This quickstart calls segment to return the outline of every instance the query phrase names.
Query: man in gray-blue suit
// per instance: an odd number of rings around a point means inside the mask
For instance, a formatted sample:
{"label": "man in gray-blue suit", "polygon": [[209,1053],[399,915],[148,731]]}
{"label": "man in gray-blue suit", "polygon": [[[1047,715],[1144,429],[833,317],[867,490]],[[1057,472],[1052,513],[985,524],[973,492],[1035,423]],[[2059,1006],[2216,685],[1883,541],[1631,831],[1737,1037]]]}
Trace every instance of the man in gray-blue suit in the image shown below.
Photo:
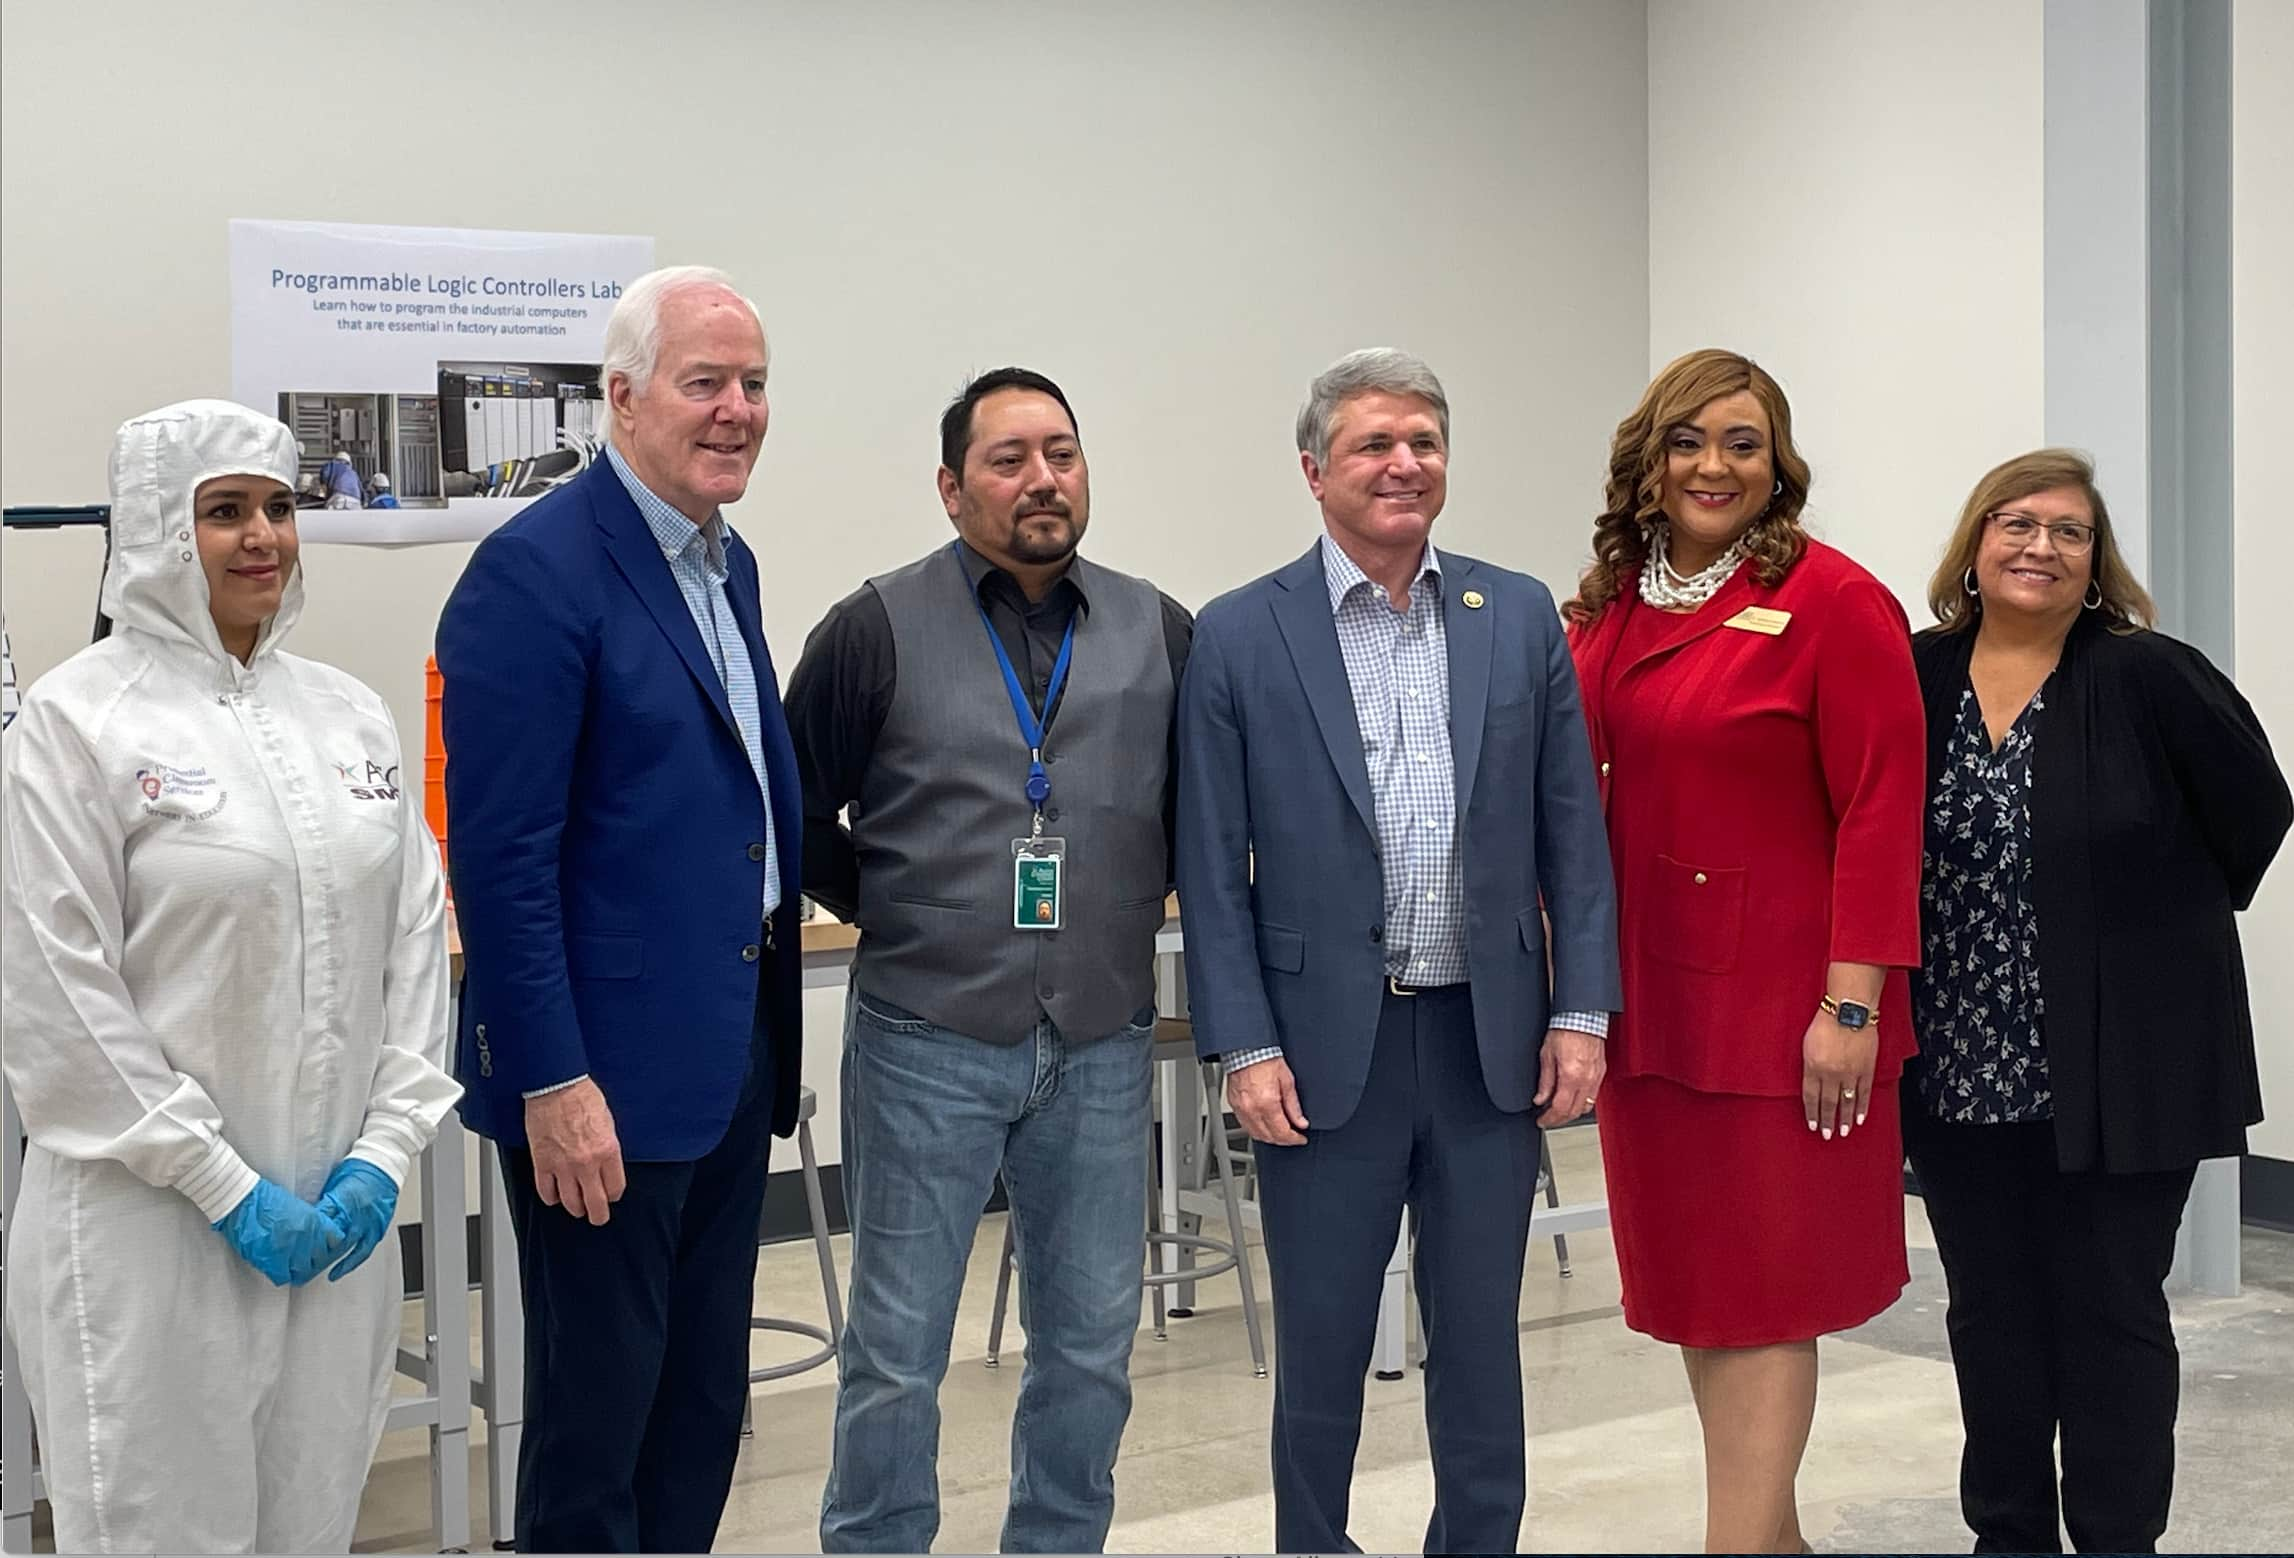
{"label": "man in gray-blue suit", "polygon": [[1513,1552],[1525,1502],[1525,1442],[1516,1315],[1540,1150],[1536,1129],[1582,1115],[1600,1083],[1607,1016],[1621,1001],[1609,852],[1574,672],[1550,592],[1529,576],[1432,548],[1428,533],[1445,500],[1449,405],[1425,363],[1387,348],[1345,356],[1315,381],[1297,422],[1301,464],[1326,530],[1304,557],[1210,604],[1199,616],[1181,697],[1177,871],[1197,1048],[1224,1061],[1228,1105],[1255,1141],[1279,1352],[1272,1436],[1276,1551],[1348,1551],[1349,1492],[1384,1266],[1406,1207],[1414,1228],[1436,1497],[1425,1552]]}

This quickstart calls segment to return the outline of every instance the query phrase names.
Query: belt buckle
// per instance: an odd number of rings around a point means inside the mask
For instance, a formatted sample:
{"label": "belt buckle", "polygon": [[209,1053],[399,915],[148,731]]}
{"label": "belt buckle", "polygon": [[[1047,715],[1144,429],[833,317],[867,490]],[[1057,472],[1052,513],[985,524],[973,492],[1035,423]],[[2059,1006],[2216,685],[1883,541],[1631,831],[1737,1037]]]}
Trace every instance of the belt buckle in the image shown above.
{"label": "belt buckle", "polygon": [[1395,976],[1388,974],[1386,978],[1388,992],[1396,997],[1413,998],[1419,993],[1416,989],[1402,985]]}

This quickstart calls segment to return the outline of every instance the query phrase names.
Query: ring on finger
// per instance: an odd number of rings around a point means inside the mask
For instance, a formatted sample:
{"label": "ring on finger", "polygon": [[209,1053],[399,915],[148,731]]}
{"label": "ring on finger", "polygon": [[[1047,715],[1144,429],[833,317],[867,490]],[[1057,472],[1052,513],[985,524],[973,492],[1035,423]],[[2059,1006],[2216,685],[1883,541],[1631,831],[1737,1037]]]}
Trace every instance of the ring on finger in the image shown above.
{"label": "ring on finger", "polygon": [[1843,1087],[1841,1091],[1841,1098],[1848,1100],[1853,1100],[1856,1096],[1856,1091],[1852,1088]]}

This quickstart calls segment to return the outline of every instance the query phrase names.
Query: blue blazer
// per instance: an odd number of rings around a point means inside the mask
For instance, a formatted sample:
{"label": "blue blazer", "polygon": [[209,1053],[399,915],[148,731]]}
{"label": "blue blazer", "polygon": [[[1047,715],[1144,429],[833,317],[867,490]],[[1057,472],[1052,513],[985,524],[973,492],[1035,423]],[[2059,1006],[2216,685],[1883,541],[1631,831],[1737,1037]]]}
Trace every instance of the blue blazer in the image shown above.
{"label": "blue blazer", "polygon": [[721,1140],[744,1082],[757,1022],[770,1021],[774,1132],[793,1131],[801,1065],[800,804],[794,757],[761,628],[756,559],[728,528],[729,597],[755,670],[783,899],[768,940],[761,932],[766,807],[716,671],[654,536],[610,463],[605,461],[534,503],[480,544],[447,604],[439,628],[450,868],[465,965],[455,1066],[470,1127],[504,1144],[524,1145],[523,1093],[589,1072],[605,1094],[626,1160],[693,1161]]}
{"label": "blue blazer", "polygon": [[[1369,777],[1317,543],[1299,560],[1209,604],[1198,617],[1180,699],[1177,861],[1190,1006],[1198,1051],[1206,1056],[1280,1045],[1312,1130],[1342,1126],[1356,1110],[1369,1071],[1385,981],[1384,893]],[[1621,1000],[1610,855],[1572,659],[1549,591],[1532,577],[1444,551],[1442,581],[1468,964],[1482,1073],[1494,1104],[1511,1113],[1530,1108],[1551,1010],[1615,1011]],[[1553,926],[1550,983],[1541,901]]]}

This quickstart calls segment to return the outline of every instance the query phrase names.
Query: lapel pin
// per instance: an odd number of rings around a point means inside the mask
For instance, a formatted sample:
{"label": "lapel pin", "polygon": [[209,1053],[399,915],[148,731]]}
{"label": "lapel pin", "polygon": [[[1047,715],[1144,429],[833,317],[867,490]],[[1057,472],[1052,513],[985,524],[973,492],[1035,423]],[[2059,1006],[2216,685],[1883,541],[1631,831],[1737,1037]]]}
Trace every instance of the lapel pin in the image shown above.
{"label": "lapel pin", "polygon": [[1461,600],[1468,609],[1480,609],[1485,603],[1485,597],[1478,591],[1470,589],[1462,593]]}

